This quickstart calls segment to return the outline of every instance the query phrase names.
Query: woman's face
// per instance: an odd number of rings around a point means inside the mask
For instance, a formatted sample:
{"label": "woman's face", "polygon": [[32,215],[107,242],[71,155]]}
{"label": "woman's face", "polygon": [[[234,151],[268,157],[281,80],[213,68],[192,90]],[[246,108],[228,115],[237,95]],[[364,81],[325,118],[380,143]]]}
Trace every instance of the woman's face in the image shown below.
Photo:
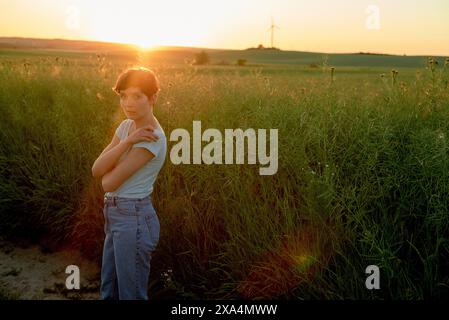
{"label": "woman's face", "polygon": [[132,119],[138,119],[146,116],[150,112],[151,106],[150,102],[147,96],[137,87],[128,87],[128,88],[120,91],[120,103],[127,118]]}

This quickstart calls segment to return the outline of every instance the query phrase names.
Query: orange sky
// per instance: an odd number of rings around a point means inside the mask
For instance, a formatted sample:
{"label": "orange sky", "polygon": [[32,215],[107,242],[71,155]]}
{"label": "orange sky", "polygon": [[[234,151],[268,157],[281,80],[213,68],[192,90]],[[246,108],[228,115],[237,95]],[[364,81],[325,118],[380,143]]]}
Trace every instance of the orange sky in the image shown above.
{"label": "orange sky", "polygon": [[242,49],[260,44],[270,47],[270,32],[271,16],[279,28],[275,29],[274,45],[280,49],[328,52],[378,52],[398,54],[449,55],[449,1],[445,0],[283,0],[229,0],[225,1],[203,0],[178,1],[172,0],[157,1],[73,0],[0,0],[0,36],[10,36],[98,40],[139,44],[144,47],[171,45]]}

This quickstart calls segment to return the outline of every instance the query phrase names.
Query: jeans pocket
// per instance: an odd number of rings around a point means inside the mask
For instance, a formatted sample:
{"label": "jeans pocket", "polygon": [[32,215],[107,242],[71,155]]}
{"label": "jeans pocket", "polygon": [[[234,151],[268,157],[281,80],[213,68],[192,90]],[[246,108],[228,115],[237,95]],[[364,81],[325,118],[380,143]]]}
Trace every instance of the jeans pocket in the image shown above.
{"label": "jeans pocket", "polygon": [[137,214],[136,207],[134,203],[117,203],[116,207],[118,212],[119,213],[123,215],[130,216],[136,216]]}
{"label": "jeans pocket", "polygon": [[146,224],[149,230],[150,246],[152,250],[155,250],[158,244],[160,235],[160,225],[159,220],[156,214],[152,215],[146,215],[145,218]]}

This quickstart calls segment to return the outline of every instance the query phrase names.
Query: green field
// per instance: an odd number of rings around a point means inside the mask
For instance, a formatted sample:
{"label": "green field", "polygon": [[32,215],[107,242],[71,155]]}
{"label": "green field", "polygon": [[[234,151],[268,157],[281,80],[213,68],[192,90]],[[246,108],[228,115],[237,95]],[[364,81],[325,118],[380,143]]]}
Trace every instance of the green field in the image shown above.
{"label": "green field", "polygon": [[[449,298],[449,65],[440,57],[438,65],[430,64],[426,57],[352,55],[292,54],[288,52],[210,52],[211,62],[228,61],[231,65],[192,66],[183,62],[193,57],[190,51],[145,53],[135,56],[128,53],[101,54],[64,51],[2,49],[0,53],[0,105],[2,116],[0,127],[0,232],[5,238],[26,237],[77,247],[87,256],[100,262],[103,237],[102,194],[99,182],[91,177],[91,165],[111,139],[116,127],[124,117],[117,98],[111,89],[118,74],[129,66],[140,64],[151,68],[159,75],[162,89],[154,111],[167,135],[175,128],[192,129],[192,120],[201,120],[203,128],[277,128],[279,132],[279,170],[274,176],[259,176],[258,165],[172,165],[169,156],[156,182],[153,200],[161,222],[161,240],[152,261],[151,290],[153,297],[215,298],[396,299]],[[380,267],[382,289],[370,291],[365,288],[365,267],[373,264]],[[234,67],[235,59],[247,59],[247,66]]]}
{"label": "green field", "polygon": [[[300,65],[304,66],[317,65],[322,65],[324,61],[331,65],[337,67],[384,67],[397,68],[401,67],[416,68],[421,68],[426,66],[428,56],[407,56],[372,54],[358,54],[354,53],[342,54],[325,53],[290,51],[264,50],[230,50],[204,49],[205,52],[209,54],[212,63],[225,63],[234,64],[239,59],[245,59],[249,64],[278,65]],[[165,62],[178,63],[191,58],[193,54],[200,49],[190,48],[177,48],[161,48],[161,50],[149,53],[149,57],[158,62]],[[444,57],[433,57],[441,63],[444,63]]]}

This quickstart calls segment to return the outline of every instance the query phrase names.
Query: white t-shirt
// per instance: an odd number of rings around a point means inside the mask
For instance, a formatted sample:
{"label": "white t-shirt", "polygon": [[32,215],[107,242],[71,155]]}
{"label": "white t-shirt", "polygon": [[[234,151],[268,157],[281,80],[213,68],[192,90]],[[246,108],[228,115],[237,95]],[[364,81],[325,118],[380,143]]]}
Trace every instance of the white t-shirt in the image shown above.
{"label": "white t-shirt", "polygon": [[[163,165],[165,160],[167,147],[165,134],[162,128],[159,125],[153,132],[160,138],[154,142],[143,141],[135,144],[131,147],[133,148],[142,147],[150,151],[155,156],[124,182],[119,188],[112,192],[106,192],[105,196],[114,196],[130,198],[142,198],[147,197],[153,192],[153,185],[159,172]],[[133,119],[124,119],[115,131],[115,133],[121,141],[127,138],[129,130],[133,123]],[[128,148],[128,150],[122,155],[120,159],[126,156],[131,148]]]}

